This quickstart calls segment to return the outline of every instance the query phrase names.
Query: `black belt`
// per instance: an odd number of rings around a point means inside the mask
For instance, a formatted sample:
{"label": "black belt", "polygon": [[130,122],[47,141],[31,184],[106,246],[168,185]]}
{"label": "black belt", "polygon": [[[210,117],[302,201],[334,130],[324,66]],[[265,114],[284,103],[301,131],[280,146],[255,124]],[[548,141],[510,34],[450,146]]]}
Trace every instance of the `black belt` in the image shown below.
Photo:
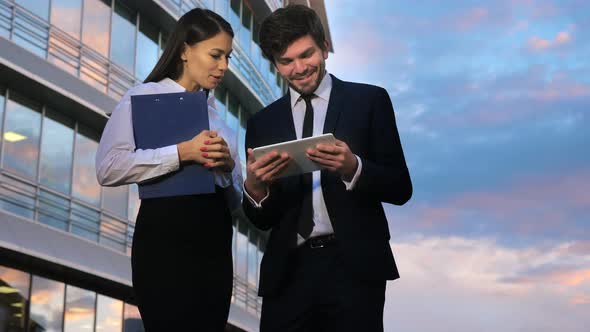
{"label": "black belt", "polygon": [[332,245],[336,243],[336,238],[334,234],[330,234],[326,235],[323,235],[315,237],[312,237],[306,240],[300,247],[307,248],[315,249],[324,248]]}

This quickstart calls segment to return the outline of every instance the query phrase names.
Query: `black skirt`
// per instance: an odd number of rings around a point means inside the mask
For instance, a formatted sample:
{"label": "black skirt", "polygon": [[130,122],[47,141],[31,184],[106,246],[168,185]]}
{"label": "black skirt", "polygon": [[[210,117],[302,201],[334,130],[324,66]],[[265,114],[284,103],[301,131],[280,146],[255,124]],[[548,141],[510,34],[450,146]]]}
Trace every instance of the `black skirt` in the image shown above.
{"label": "black skirt", "polygon": [[205,331],[220,332],[224,330],[229,311],[233,278],[232,255],[232,219],[223,193],[219,187],[216,194],[147,199],[142,200],[137,219],[132,248],[132,275],[133,287],[146,332],[193,331]]}

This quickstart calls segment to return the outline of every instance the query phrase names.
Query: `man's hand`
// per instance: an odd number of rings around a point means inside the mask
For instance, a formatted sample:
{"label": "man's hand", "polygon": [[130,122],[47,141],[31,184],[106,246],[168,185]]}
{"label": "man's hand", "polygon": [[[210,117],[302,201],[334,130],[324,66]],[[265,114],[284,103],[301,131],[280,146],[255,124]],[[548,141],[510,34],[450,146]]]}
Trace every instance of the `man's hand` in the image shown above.
{"label": "man's hand", "polygon": [[331,171],[339,173],[345,181],[351,181],[355,174],[358,166],[358,161],[356,157],[345,142],[338,140],[336,140],[335,144],[318,144],[315,149],[311,148],[306,151],[306,156],[311,160],[317,163],[321,166]]}
{"label": "man's hand", "polygon": [[285,170],[289,163],[290,159],[289,155],[286,153],[279,154],[276,150],[265,154],[258,159],[254,157],[253,151],[250,147],[247,151],[248,155],[247,160],[247,177],[244,185],[249,195],[258,202],[266,195],[268,188],[281,172]]}

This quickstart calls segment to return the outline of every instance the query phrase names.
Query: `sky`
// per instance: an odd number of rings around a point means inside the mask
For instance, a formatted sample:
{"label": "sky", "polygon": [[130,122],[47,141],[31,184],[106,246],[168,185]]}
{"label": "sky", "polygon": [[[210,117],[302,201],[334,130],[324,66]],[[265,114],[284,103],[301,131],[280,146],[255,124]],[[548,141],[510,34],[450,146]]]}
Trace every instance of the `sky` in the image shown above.
{"label": "sky", "polygon": [[397,124],[414,187],[413,198],[402,207],[384,204],[393,238],[390,242],[402,277],[388,284],[384,317],[385,331],[398,332],[536,331],[587,332],[590,325],[590,128],[590,0],[538,1],[534,0],[446,1],[325,0],[334,51],[327,60],[327,70],[341,79],[378,85],[386,88],[393,102]]}

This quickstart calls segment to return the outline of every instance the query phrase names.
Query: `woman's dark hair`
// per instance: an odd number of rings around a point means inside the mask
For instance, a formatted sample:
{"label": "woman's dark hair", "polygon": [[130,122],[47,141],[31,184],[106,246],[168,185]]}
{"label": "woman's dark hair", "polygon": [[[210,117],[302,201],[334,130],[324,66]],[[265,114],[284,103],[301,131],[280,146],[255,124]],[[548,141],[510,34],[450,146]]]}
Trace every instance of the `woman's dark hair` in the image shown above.
{"label": "woman's dark hair", "polygon": [[268,16],[261,24],[259,35],[260,45],[265,57],[274,63],[274,57],[284,52],[291,43],[298,39],[307,35],[310,35],[319,47],[326,52],[325,35],[324,30],[320,20],[315,11],[308,7],[303,5],[288,5],[288,6],[277,10]]}
{"label": "woman's dark hair", "polygon": [[181,56],[185,46],[185,43],[190,46],[213,37],[222,31],[228,33],[233,39],[234,33],[230,25],[224,18],[212,11],[199,8],[195,8],[187,12],[178,20],[163,52],[155,67],[147,77],[144,82],[157,82],[167,77],[175,80],[179,78],[183,71],[183,63]]}

